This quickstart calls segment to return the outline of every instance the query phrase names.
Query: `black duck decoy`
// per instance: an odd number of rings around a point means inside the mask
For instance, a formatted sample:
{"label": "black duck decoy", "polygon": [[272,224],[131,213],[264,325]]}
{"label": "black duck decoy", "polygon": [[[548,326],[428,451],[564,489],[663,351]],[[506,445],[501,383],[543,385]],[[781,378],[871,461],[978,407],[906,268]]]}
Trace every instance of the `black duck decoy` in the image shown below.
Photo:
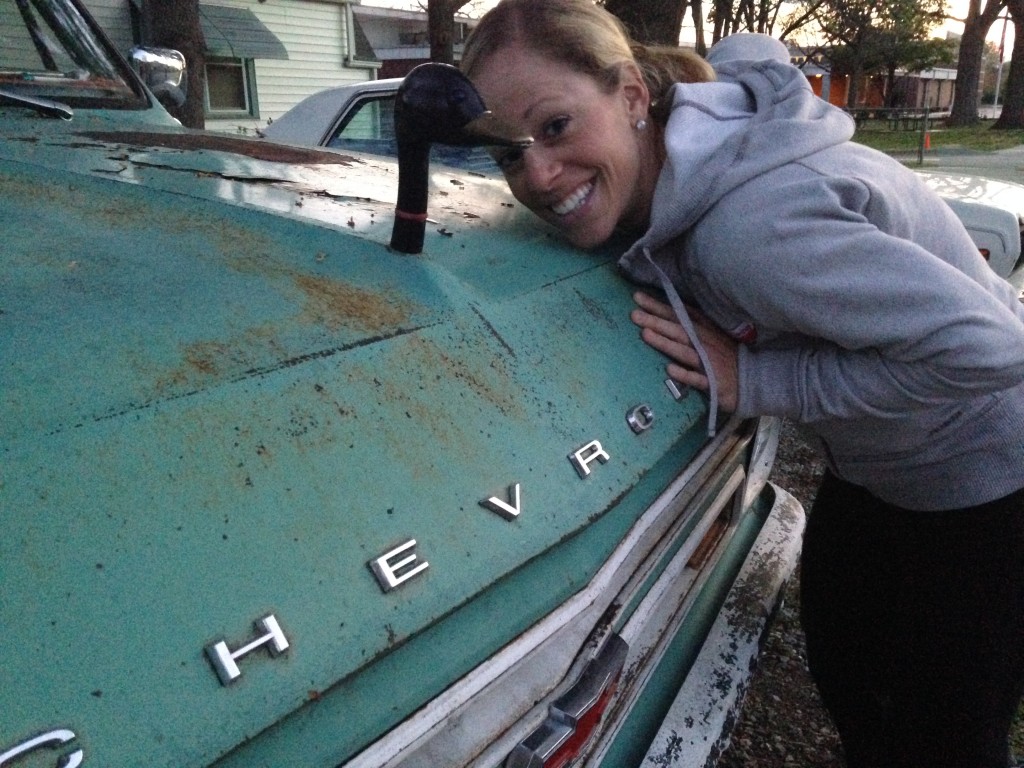
{"label": "black duck decoy", "polygon": [[454,66],[437,63],[426,63],[416,67],[406,76],[397,93],[394,114],[399,166],[398,198],[390,246],[403,253],[421,253],[423,245],[427,212],[430,145],[440,143],[458,146],[528,146],[532,141],[532,137],[519,135],[492,115],[469,80]]}

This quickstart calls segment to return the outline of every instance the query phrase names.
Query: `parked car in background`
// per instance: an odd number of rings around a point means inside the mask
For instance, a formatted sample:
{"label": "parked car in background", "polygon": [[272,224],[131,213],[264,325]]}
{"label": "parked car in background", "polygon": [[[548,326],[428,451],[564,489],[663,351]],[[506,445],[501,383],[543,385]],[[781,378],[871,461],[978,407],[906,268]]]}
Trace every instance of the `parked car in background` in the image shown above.
{"label": "parked car in background", "polygon": [[[306,146],[324,147],[337,150],[365,152],[386,157],[397,157],[397,147],[394,129],[394,103],[402,78],[390,78],[346,85],[324,90],[307,97],[261,130],[261,135],[275,141]],[[437,144],[432,147],[431,161],[482,174],[501,175],[497,165],[484,147],[462,147]]]}
{"label": "parked car in background", "polygon": [[614,249],[586,254],[567,247],[511,199],[503,181],[435,165],[429,176],[430,210],[422,253],[412,256],[389,247],[399,170],[392,159],[182,129],[152,96],[174,96],[180,60],[166,51],[135,54],[149,90],[100,34],[78,0],[0,0],[0,486],[0,628],[0,766],[164,766],[168,768],[458,766],[705,764],[722,748],[782,584],[796,561],[803,524],[801,505],[768,481],[780,426],[772,419],[730,421],[709,438],[707,400],[666,385],[663,358],[638,340]]}
{"label": "parked car in background", "polygon": [[1020,291],[1024,291],[1024,250],[1021,245],[1024,240],[1024,185],[976,176],[951,173],[920,172],[926,183],[946,200],[964,223],[975,242],[993,269]]}

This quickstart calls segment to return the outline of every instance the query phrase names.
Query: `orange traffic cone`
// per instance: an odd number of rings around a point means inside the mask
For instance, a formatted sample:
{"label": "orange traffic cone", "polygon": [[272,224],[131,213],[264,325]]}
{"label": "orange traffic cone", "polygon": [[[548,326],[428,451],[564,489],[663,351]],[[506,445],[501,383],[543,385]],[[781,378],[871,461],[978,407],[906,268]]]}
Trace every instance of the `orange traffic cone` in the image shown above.
{"label": "orange traffic cone", "polygon": [[924,150],[930,150],[930,133],[925,131],[924,140]]}

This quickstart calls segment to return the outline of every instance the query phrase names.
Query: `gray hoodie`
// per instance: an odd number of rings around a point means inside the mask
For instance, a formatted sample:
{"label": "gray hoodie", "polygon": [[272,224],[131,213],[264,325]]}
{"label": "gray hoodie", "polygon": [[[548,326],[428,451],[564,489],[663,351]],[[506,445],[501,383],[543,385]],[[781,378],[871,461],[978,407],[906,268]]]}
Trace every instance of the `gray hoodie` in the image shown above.
{"label": "gray hoodie", "polygon": [[[851,142],[851,118],[815,96],[781,44],[764,36],[737,35],[724,39],[708,56],[718,74],[718,82],[675,85],[672,112],[666,128],[667,160],[657,186],[649,231],[624,254],[619,264],[633,279],[665,288],[684,326],[690,323],[679,299],[695,305],[740,342],[738,414],[788,416],[820,441],[832,471],[893,504],[915,510],[955,509],[995,500],[1024,486],[1024,308],[1012,288],[989,268],[952,211],[911,172],[887,156]],[[713,386],[711,420],[717,405]]]}

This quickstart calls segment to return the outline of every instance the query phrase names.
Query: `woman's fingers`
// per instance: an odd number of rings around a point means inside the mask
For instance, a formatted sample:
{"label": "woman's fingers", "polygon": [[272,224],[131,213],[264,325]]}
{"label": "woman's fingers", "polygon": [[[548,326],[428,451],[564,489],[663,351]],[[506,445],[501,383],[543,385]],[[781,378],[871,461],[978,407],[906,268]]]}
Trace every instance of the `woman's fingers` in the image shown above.
{"label": "woman's fingers", "polygon": [[[694,346],[694,342],[680,323],[671,307],[639,290],[633,295],[638,307],[631,312],[631,320],[641,328],[642,341],[670,358],[666,372],[676,382],[706,392],[710,385],[704,364]],[[735,341],[726,335],[705,316],[694,308],[688,307],[687,312],[694,325],[694,330],[708,358],[716,378],[719,404],[726,410],[734,410],[738,400],[738,347]]]}
{"label": "woman's fingers", "polygon": [[632,321],[641,328],[641,337],[645,343],[666,355],[681,366],[688,366],[699,369],[701,362],[689,336],[679,322],[670,306],[642,292],[637,292],[634,296],[639,308],[630,313]]}
{"label": "woman's fingers", "polygon": [[633,296],[634,300],[640,308],[657,317],[667,320],[675,320],[675,315],[671,306],[652,297],[648,294],[642,291],[636,291]]}
{"label": "woman's fingers", "polygon": [[642,329],[678,342],[689,344],[690,339],[676,317],[670,306],[657,301],[643,293],[637,293],[637,302],[640,308],[631,312],[631,320]]}
{"label": "woman's fingers", "polygon": [[706,392],[709,387],[709,382],[707,377],[698,371],[691,368],[683,367],[674,363],[669,363],[666,367],[666,372],[671,379],[685,386],[701,391]]}
{"label": "woman's fingers", "polygon": [[645,332],[652,336],[660,336],[680,344],[690,345],[691,341],[684,328],[675,320],[666,320],[638,309],[631,312],[631,320]]}
{"label": "woman's fingers", "polygon": [[641,335],[642,340],[650,346],[664,354],[681,365],[699,369],[701,365],[700,358],[683,330],[677,326],[679,332],[668,335],[661,333],[657,330],[644,325]]}

